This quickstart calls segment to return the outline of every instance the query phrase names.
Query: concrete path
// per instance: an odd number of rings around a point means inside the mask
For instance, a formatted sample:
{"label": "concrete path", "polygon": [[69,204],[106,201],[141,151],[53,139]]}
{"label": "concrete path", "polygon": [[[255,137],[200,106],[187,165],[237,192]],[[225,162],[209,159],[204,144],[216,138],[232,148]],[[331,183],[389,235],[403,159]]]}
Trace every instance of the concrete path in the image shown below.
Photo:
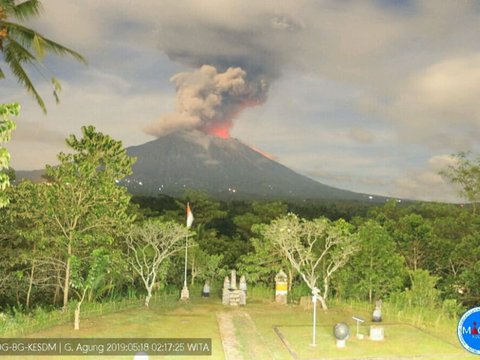
{"label": "concrete path", "polygon": [[226,360],[273,359],[272,355],[263,342],[261,336],[258,332],[256,326],[248,313],[241,310],[233,310],[235,311],[221,312],[217,313],[217,321],[218,323]]}

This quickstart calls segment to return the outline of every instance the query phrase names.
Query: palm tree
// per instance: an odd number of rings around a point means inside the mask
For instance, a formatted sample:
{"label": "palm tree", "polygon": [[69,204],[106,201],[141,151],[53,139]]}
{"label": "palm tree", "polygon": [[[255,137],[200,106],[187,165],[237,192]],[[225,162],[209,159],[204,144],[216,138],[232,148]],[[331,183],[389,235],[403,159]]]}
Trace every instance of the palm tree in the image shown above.
{"label": "palm tree", "polygon": [[[38,104],[46,114],[46,107],[44,102],[32,82],[26,70],[26,65],[31,66],[44,77],[45,68],[41,62],[45,54],[68,55],[81,62],[86,63],[86,60],[78,53],[51,40],[46,38],[37,32],[18,23],[9,21],[12,18],[21,22],[33,17],[40,15],[41,8],[41,4],[39,0],[27,0],[23,1],[13,0],[0,0],[0,52],[3,56],[4,64],[8,66],[17,80],[36,100]],[[60,84],[56,78],[52,76],[51,81],[54,96],[57,102],[59,101],[58,97],[58,93],[61,89]],[[5,74],[0,67],[0,79],[5,78]]]}

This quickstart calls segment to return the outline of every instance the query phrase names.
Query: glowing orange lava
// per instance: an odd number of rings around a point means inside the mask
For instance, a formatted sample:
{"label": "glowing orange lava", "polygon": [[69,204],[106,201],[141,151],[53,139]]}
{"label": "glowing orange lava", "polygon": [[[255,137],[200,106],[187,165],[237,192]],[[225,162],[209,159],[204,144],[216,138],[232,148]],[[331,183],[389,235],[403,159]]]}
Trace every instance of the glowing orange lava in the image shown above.
{"label": "glowing orange lava", "polygon": [[230,129],[224,128],[213,128],[209,133],[216,136],[224,139],[228,139],[230,137],[229,130]]}
{"label": "glowing orange lava", "polygon": [[263,151],[253,146],[249,146],[251,149],[263,156],[273,161],[276,161],[276,157],[273,155]]}
{"label": "glowing orange lava", "polygon": [[226,122],[218,123],[211,123],[204,127],[203,131],[208,134],[216,136],[223,139],[227,139],[230,138],[230,130],[234,124],[230,121],[224,121]]}

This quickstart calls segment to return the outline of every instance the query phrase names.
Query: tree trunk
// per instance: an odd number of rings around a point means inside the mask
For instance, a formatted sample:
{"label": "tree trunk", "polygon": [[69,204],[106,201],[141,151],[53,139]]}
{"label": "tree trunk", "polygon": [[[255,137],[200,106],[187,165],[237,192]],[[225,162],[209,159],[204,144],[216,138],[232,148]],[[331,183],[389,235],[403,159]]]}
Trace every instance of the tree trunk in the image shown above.
{"label": "tree trunk", "polygon": [[87,302],[92,302],[93,296],[93,289],[90,288],[88,292],[87,298]]}
{"label": "tree trunk", "polygon": [[69,242],[68,249],[68,257],[66,265],[65,276],[64,287],[63,308],[66,309],[68,303],[69,291],[70,271],[71,260],[70,258],[72,254],[71,242],[70,244]]}
{"label": "tree trunk", "polygon": [[[324,285],[323,283],[324,290],[322,298],[323,298],[325,302],[328,296],[329,286],[328,278],[325,278],[324,281]],[[323,309],[323,306],[322,307]]]}
{"label": "tree trunk", "polygon": [[19,308],[21,307],[20,296],[19,287],[17,283],[16,290],[16,297],[17,307]]}
{"label": "tree trunk", "polygon": [[293,272],[291,268],[289,268],[287,269],[288,273],[288,292],[290,293],[292,289],[293,279]]}
{"label": "tree trunk", "polygon": [[78,302],[76,306],[74,314],[75,314],[74,323],[74,330],[79,330],[80,328],[80,314],[82,302]]}
{"label": "tree trunk", "polygon": [[58,268],[57,270],[57,282],[55,288],[53,303],[55,305],[56,305],[60,297],[60,291],[62,287],[61,280],[61,272]]}
{"label": "tree trunk", "polygon": [[26,309],[29,309],[30,305],[31,291],[32,291],[34,275],[35,267],[35,260],[32,261],[32,266],[29,278],[29,283],[26,300]]}
{"label": "tree trunk", "polygon": [[57,284],[55,287],[53,302],[53,305],[56,305],[59,297],[60,295],[60,286]]}
{"label": "tree trunk", "polygon": [[418,252],[417,245],[417,241],[415,240],[413,245],[413,269],[416,273],[417,269],[417,261],[418,263],[417,256],[418,258],[417,250]]}
{"label": "tree trunk", "polygon": [[151,289],[147,289],[148,293],[145,299],[145,306],[148,307],[149,307],[149,303],[151,299],[152,295],[152,293]]}
{"label": "tree trunk", "polygon": [[369,302],[372,303],[373,292],[372,287],[372,275],[371,275],[373,271],[373,256],[370,256],[370,261],[369,284]]}
{"label": "tree trunk", "polygon": [[320,295],[317,296],[317,297],[321,305],[323,311],[324,310],[328,310],[328,306],[327,305],[324,297]]}

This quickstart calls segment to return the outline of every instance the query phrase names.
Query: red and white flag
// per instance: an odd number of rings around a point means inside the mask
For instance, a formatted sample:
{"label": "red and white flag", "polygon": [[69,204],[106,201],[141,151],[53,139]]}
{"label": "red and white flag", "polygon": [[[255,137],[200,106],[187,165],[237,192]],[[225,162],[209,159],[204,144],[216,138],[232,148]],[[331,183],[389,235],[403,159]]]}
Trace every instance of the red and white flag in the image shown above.
{"label": "red and white flag", "polygon": [[191,227],[194,220],[194,217],[189,205],[189,203],[187,203],[187,218],[186,223],[188,230]]}

